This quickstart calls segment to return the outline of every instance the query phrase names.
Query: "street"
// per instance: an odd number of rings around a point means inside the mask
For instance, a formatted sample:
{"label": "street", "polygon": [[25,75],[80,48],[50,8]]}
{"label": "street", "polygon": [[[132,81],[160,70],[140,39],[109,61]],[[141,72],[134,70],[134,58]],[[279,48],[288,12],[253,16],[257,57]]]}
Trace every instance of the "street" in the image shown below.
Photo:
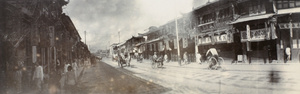
{"label": "street", "polygon": [[[164,93],[165,94],[222,94],[266,94],[270,93],[275,94],[295,94],[300,91],[297,87],[300,86],[299,79],[295,65],[300,65],[298,64],[285,64],[287,65],[279,64],[271,64],[267,65],[255,64],[250,65],[248,64],[234,64],[232,65],[227,63],[223,65],[224,70],[207,70],[207,64],[203,64],[191,63],[187,65],[180,66],[175,62],[165,63],[164,68],[152,69],[150,65],[150,61],[144,59],[143,63],[137,63],[135,59],[132,59],[131,63],[132,67],[125,67],[123,68],[130,71],[136,76],[148,80],[148,81],[156,83],[172,90]],[[107,58],[101,61],[103,61],[115,68],[119,68],[116,62],[110,61],[112,60]]]}
{"label": "street", "polygon": [[94,66],[90,67],[89,66],[86,70],[83,76],[81,83],[81,88],[84,88],[85,92],[78,93],[81,94],[158,94],[169,90],[171,89],[166,88],[148,81],[141,79],[137,77],[133,76],[131,72],[124,69],[118,68],[114,68],[101,61]]}

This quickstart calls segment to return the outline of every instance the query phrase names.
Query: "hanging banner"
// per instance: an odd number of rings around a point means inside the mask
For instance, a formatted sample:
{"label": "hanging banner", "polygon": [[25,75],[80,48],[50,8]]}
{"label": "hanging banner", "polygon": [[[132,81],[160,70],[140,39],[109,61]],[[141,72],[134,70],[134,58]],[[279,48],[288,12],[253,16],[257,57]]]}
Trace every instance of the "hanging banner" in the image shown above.
{"label": "hanging banner", "polygon": [[49,31],[48,35],[49,33],[50,46],[53,47],[55,42],[53,41],[55,41],[54,34],[54,26],[49,26]]}
{"label": "hanging banner", "polygon": [[166,41],[164,42],[166,46],[166,49],[169,50],[170,49],[169,45],[169,41],[168,40],[164,40]]}
{"label": "hanging banner", "polygon": [[188,39],[186,38],[181,39],[183,40],[183,48],[187,48],[188,46]]}
{"label": "hanging banner", "polygon": [[36,46],[32,46],[32,62],[35,63],[36,63],[37,59],[37,53]]}
{"label": "hanging banner", "polygon": [[270,31],[271,29],[271,34],[270,34],[272,39],[277,39],[278,38],[276,32],[276,26],[275,28],[274,23],[271,23],[271,27]]}
{"label": "hanging banner", "polygon": [[246,33],[248,41],[249,41],[251,37],[250,34],[250,26],[248,25],[246,25]]}
{"label": "hanging banner", "polygon": [[163,43],[161,42],[159,42],[159,51],[163,51],[164,47],[163,48]]}
{"label": "hanging banner", "polygon": [[174,49],[177,49],[177,41],[178,40],[174,39]]}

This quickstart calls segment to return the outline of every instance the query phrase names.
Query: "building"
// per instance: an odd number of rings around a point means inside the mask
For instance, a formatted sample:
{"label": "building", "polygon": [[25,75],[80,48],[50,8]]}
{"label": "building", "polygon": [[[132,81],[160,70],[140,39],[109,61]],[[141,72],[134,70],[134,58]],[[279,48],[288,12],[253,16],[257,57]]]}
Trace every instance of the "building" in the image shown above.
{"label": "building", "polygon": [[247,61],[251,63],[251,58],[254,60],[267,62],[268,60],[271,64],[272,61],[277,60],[280,62],[287,62],[287,55],[285,51],[286,48],[291,48],[291,60],[299,62],[298,37],[299,36],[297,32],[299,27],[299,12],[299,6],[300,2],[296,0],[284,0],[286,1],[278,0],[270,0],[266,1],[256,0],[237,0],[236,6],[237,11],[236,13],[239,17],[232,23],[241,36],[241,38],[243,53],[247,57]]}
{"label": "building", "polygon": [[[24,88],[29,88],[30,83],[32,79],[32,72],[36,63],[40,63],[44,68],[44,72],[49,75],[49,79],[55,78],[54,74],[59,73],[60,66],[61,66],[65,63],[71,63],[74,59],[82,57],[80,52],[84,52],[88,54],[85,55],[91,55],[85,45],[80,42],[80,37],[75,27],[70,18],[66,15],[62,13],[62,6],[63,6],[69,3],[64,0],[0,0],[1,7],[0,12],[1,12],[0,17],[1,22],[0,23],[0,50],[1,48],[0,55],[1,60],[0,64],[1,68],[1,76],[6,76],[1,78],[1,81],[7,82],[6,83],[8,88],[13,87],[13,79],[9,79],[3,80],[2,78],[14,78],[15,66],[18,66],[18,62],[23,62],[23,74],[22,79]],[[62,64],[57,64],[58,59]],[[76,50],[81,50],[79,51],[75,51]]]}
{"label": "building", "polygon": [[219,55],[223,57],[225,59],[234,59],[237,55],[239,48],[235,45],[239,45],[239,41],[234,39],[234,37],[238,37],[240,35],[237,35],[231,24],[228,24],[234,19],[234,15],[235,11],[233,5],[235,4],[234,0],[217,0],[208,3],[204,5],[194,8],[192,18],[193,22],[192,27],[195,28],[196,42],[197,49],[196,49],[201,55],[205,55],[207,50],[210,48],[215,48],[219,51]]}
{"label": "building", "polygon": [[128,39],[124,45],[126,46],[126,52],[130,54],[132,58],[133,56],[134,58],[134,53],[137,53],[142,51],[142,49],[138,49],[140,48],[136,46],[136,45],[145,41],[146,40],[142,37],[144,36],[133,36],[129,39]]}

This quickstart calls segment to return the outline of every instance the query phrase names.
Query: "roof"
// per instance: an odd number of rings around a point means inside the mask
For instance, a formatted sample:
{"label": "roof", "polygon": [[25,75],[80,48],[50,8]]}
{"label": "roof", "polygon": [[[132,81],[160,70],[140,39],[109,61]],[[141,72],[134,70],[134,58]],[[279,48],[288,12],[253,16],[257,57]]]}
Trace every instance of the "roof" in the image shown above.
{"label": "roof", "polygon": [[197,10],[209,5],[210,5],[219,1],[220,0],[216,0],[212,1],[201,6],[195,8],[192,10]]}
{"label": "roof", "polygon": [[160,37],[155,39],[145,42],[147,43],[150,43],[158,41],[163,39],[163,37]]}
{"label": "roof", "polygon": [[266,14],[254,16],[246,17],[237,19],[236,21],[229,23],[231,24],[235,24],[243,22],[251,21],[255,20],[264,19],[268,18],[276,14],[271,13],[273,14]]}
{"label": "roof", "polygon": [[300,12],[300,8],[298,7],[296,8],[283,9],[279,9],[277,12],[277,14],[284,14],[295,13],[299,13]]}
{"label": "roof", "polygon": [[134,46],[139,46],[146,43],[147,42],[142,42],[137,44]]}
{"label": "roof", "polygon": [[123,46],[126,42],[127,41],[120,43],[116,46]]}

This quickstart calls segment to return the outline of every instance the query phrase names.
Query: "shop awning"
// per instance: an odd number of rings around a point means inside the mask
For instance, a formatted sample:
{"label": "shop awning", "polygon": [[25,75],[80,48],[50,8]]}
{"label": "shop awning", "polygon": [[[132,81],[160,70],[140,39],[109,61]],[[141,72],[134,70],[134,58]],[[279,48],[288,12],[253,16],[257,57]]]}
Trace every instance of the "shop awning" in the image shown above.
{"label": "shop awning", "polygon": [[240,18],[235,21],[230,23],[231,24],[235,24],[243,22],[252,21],[253,20],[266,19],[274,15],[273,13],[271,14],[267,14],[255,16],[246,17],[244,18]]}
{"label": "shop awning", "polygon": [[147,43],[150,43],[158,41],[163,39],[163,37],[160,37],[155,39],[145,42]]}
{"label": "shop awning", "polygon": [[213,21],[211,22],[210,22],[198,25],[198,27],[200,27],[205,25],[212,24],[215,22]]}
{"label": "shop awning", "polygon": [[127,41],[120,43],[117,45],[118,47],[123,46],[126,42]]}
{"label": "shop awning", "polygon": [[281,15],[279,14],[285,14],[296,13],[300,13],[300,8],[298,7],[296,8],[283,9],[279,9],[277,13],[277,14]]}
{"label": "shop awning", "polygon": [[137,44],[134,46],[139,46],[146,43],[144,42],[142,42]]}

